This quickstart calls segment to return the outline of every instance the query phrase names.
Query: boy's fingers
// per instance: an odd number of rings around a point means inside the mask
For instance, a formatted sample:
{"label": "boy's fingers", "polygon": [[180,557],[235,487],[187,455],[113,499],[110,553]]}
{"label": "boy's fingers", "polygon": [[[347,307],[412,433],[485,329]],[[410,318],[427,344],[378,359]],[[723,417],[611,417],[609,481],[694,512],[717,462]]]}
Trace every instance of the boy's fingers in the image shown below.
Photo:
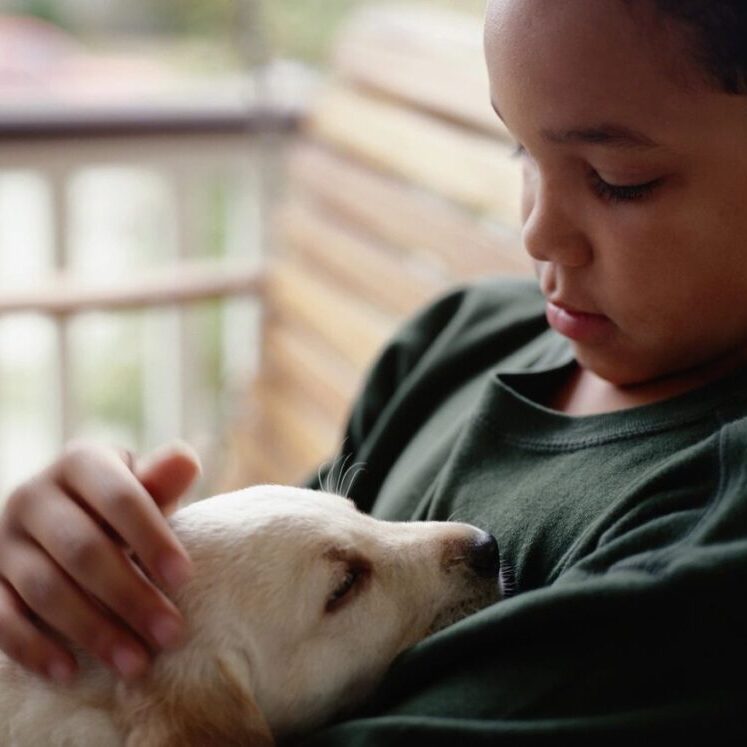
{"label": "boy's fingers", "polygon": [[[61,570],[86,593],[92,596],[114,615],[156,648],[172,647],[179,642],[183,625],[182,617],[174,605],[148,581],[119,547],[115,545],[88,513],[67,498],[61,491],[50,488],[45,494],[44,509],[30,514],[27,520],[27,532]],[[70,613],[61,600],[54,610],[61,618]],[[69,635],[69,631],[48,620],[63,632]],[[39,614],[39,610],[26,599],[26,603]]]}
{"label": "boy's fingers", "polygon": [[191,572],[191,564],[187,554],[151,496],[118,455],[113,451],[89,448],[69,452],[61,463],[61,487],[77,495],[83,508],[89,508],[113,530],[135,554],[150,575],[168,588],[177,588],[188,578]]}
{"label": "boy's fingers", "polygon": [[136,640],[132,633],[114,622],[71,582],[69,578],[43,552],[39,547],[30,542],[16,544],[12,557],[6,561],[6,578],[27,608],[42,621],[74,644],[87,651],[116,670],[127,680],[143,674],[149,663],[149,656],[144,646]]}
{"label": "boy's fingers", "polygon": [[77,668],[74,658],[59,644],[42,633],[28,618],[28,611],[23,603],[5,581],[0,578],[0,650],[25,667],[41,675],[59,682],[68,682],[73,676]]}
{"label": "boy's fingers", "polygon": [[167,513],[175,507],[179,499],[201,473],[201,467],[199,457],[193,449],[183,442],[177,442],[167,445],[142,458],[136,460],[132,471],[162,510]]}

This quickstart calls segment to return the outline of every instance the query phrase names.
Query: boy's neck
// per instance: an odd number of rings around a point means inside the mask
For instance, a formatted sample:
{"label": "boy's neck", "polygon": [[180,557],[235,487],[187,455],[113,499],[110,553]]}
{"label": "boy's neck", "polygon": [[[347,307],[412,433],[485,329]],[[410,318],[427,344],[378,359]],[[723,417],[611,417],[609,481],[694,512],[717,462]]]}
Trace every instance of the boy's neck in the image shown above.
{"label": "boy's neck", "polygon": [[665,400],[690,391],[727,375],[743,365],[744,361],[730,361],[673,375],[642,384],[630,386],[618,386],[579,366],[572,368],[556,390],[549,394],[545,404],[550,408],[568,415],[577,416],[593,415],[633,408]]}

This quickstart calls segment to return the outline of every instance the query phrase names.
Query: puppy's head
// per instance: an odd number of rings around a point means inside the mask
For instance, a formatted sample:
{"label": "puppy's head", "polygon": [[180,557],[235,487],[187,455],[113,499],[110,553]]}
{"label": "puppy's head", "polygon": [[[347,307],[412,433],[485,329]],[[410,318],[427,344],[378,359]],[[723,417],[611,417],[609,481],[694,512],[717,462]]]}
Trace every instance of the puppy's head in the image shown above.
{"label": "puppy's head", "polygon": [[183,649],[160,659],[159,687],[194,702],[189,710],[195,722],[217,712],[230,726],[220,727],[240,740],[252,729],[254,741],[307,730],[349,707],[368,694],[396,656],[419,639],[500,598],[498,558],[494,540],[473,526],[451,523],[395,523],[378,521],[357,511],[351,501],[336,495],[280,486],[260,486],[198,502],[178,512],[171,522],[194,561],[195,575],[175,599],[190,625],[190,641]]}

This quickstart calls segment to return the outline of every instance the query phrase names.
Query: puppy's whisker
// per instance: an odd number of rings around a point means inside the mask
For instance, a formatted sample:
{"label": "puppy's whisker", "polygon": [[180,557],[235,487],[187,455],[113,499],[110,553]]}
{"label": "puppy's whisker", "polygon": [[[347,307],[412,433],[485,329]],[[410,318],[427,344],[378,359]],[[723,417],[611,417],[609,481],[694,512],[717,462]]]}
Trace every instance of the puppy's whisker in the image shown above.
{"label": "puppy's whisker", "polygon": [[505,597],[510,597],[516,594],[518,585],[516,581],[516,577],[514,568],[512,564],[507,562],[502,559],[500,565],[501,588]]}
{"label": "puppy's whisker", "polygon": [[334,493],[338,495],[342,496],[344,495],[341,491],[343,482],[345,478],[347,461],[351,458],[352,454],[347,454],[344,459],[342,463],[338,472],[338,478],[335,487]]}
{"label": "puppy's whisker", "polygon": [[333,478],[330,484],[331,488],[330,492],[338,495],[339,483],[340,477],[343,470],[346,462],[348,458],[348,455],[343,456],[341,455],[337,462],[335,466],[337,471],[336,477],[333,472],[332,478]]}
{"label": "puppy's whisker", "polygon": [[[326,491],[326,487],[329,474],[329,470],[328,468],[323,478],[324,479],[320,479],[320,490],[327,492]],[[330,462],[326,462],[320,466],[319,471],[321,472],[322,467],[327,467],[327,465],[330,465]]]}
{"label": "puppy's whisker", "polygon": [[365,472],[365,464],[362,464],[355,472],[352,477],[347,491],[347,496],[349,497],[352,490],[356,481],[361,473]]}
{"label": "puppy's whisker", "polygon": [[324,489],[324,480],[322,477],[322,470],[327,467],[331,463],[328,461],[320,464],[317,470],[318,482],[320,489]]}
{"label": "puppy's whisker", "polygon": [[[346,498],[349,497],[351,491],[354,483],[358,476],[365,468],[365,462],[356,462],[349,467],[346,473],[341,486],[342,490],[341,495]],[[352,476],[346,489],[344,482],[352,472]]]}
{"label": "puppy's whisker", "polygon": [[334,492],[332,489],[333,482],[335,469],[340,458],[339,456],[334,458],[325,464],[330,464],[330,467],[326,474],[324,482],[322,486],[323,490],[330,493]]}
{"label": "puppy's whisker", "polygon": [[347,464],[351,456],[349,453],[345,458],[345,460],[340,468],[340,473],[336,476],[338,477],[337,484],[337,489],[335,492],[339,495],[343,495],[342,489],[342,485],[345,480],[345,476],[347,473]]}
{"label": "puppy's whisker", "polygon": [[327,473],[325,484],[325,492],[333,492],[333,484],[335,472],[340,458],[339,456],[333,459],[330,468]]}

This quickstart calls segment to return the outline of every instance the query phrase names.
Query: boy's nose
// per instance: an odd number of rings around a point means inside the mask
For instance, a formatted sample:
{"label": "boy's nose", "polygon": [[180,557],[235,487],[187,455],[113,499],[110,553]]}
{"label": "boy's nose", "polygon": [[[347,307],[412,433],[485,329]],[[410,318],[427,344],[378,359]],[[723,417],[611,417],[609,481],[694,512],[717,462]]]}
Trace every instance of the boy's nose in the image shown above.
{"label": "boy's nose", "polygon": [[566,267],[582,267],[591,261],[592,248],[588,238],[573,216],[572,209],[559,193],[560,186],[550,188],[539,179],[535,179],[532,184],[525,184],[525,192],[523,202],[523,213],[522,242],[529,255],[536,260],[543,262],[553,262]]}

